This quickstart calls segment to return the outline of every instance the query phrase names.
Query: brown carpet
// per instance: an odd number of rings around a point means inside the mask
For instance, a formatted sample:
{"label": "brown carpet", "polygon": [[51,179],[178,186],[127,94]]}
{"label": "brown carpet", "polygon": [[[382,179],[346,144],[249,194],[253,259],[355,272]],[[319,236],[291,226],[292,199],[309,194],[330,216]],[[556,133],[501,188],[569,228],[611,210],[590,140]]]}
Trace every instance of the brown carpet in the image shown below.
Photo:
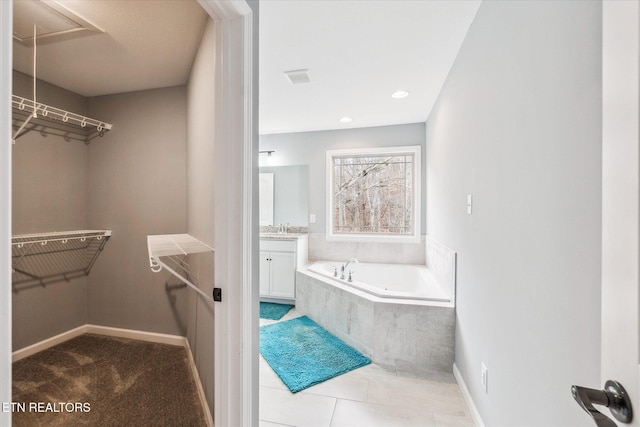
{"label": "brown carpet", "polygon": [[92,426],[185,426],[194,427],[207,426],[186,351],[183,347],[89,334],[85,334],[21,360],[13,363],[13,426],[43,427]]}

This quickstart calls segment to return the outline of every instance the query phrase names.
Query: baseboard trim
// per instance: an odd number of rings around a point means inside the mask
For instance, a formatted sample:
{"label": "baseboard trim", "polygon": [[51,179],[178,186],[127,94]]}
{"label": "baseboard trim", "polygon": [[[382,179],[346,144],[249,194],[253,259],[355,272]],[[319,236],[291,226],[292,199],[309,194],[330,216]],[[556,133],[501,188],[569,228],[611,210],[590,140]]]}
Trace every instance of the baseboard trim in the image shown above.
{"label": "baseboard trim", "polygon": [[214,427],[214,422],[206,397],[199,375],[193,356],[188,339],[185,338],[185,347],[187,351],[190,366],[195,379],[196,385],[205,414],[206,419],[209,427]]}
{"label": "baseboard trim", "polygon": [[149,332],[96,325],[86,324],[44,340],[16,351],[12,353],[12,363],[84,334],[88,333],[113,337],[134,339],[142,341],[181,346],[185,348],[187,353],[190,367],[195,379],[197,390],[205,415],[207,423],[209,427],[214,427],[213,419],[211,413],[190,347],[187,337],[166,334]]}
{"label": "baseboard trim", "polygon": [[89,333],[114,337],[134,339],[142,341],[152,342],[171,345],[181,346],[185,347],[186,338],[182,336],[142,331],[96,325],[88,324],[86,326],[86,333]]}
{"label": "baseboard trim", "polygon": [[15,362],[39,352],[86,333],[86,324],[41,341],[23,348],[12,353],[12,362]]}
{"label": "baseboard trim", "polygon": [[472,398],[468,388],[463,378],[461,373],[457,367],[455,363],[453,365],[453,374],[459,385],[465,401],[470,411],[474,424],[478,427],[486,427],[478,411]]}

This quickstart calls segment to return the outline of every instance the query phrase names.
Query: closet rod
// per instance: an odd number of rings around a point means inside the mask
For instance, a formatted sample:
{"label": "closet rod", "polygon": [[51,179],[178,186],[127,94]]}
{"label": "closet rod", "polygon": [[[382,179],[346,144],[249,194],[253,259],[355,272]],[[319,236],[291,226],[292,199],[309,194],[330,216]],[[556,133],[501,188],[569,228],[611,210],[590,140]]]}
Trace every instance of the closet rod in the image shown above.
{"label": "closet rod", "polygon": [[[153,258],[156,267],[164,268],[176,277],[182,281],[188,286],[198,293],[204,298],[212,303],[215,302],[212,297],[208,295],[200,289],[194,284],[179,273],[170,267],[164,262],[158,258]],[[153,269],[152,267],[152,271],[157,272]]]}

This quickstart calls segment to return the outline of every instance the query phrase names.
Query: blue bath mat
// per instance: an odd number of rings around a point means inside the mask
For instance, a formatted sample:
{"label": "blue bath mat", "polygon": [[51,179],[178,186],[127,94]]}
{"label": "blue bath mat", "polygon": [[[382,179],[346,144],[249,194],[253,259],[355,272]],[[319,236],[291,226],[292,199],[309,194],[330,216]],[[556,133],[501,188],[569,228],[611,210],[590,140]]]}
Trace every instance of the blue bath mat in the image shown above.
{"label": "blue bath mat", "polygon": [[264,319],[277,320],[281,319],[284,315],[288,313],[294,305],[263,302],[260,302],[260,318]]}
{"label": "blue bath mat", "polygon": [[370,363],[370,359],[338,339],[306,316],[294,319],[260,327],[260,352],[265,359],[291,392],[295,393],[311,386],[340,375]]}

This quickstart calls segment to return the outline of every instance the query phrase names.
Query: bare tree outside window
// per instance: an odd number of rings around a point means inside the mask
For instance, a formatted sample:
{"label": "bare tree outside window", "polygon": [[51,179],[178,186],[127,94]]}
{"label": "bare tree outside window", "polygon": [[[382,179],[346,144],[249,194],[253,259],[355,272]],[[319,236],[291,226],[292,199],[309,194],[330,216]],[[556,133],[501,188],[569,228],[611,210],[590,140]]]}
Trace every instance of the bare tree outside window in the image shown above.
{"label": "bare tree outside window", "polygon": [[416,232],[416,191],[415,186],[416,162],[416,150],[392,152],[387,148],[360,154],[335,154],[330,156],[331,186],[331,230],[333,235],[347,235],[360,234],[364,235],[413,236]]}

